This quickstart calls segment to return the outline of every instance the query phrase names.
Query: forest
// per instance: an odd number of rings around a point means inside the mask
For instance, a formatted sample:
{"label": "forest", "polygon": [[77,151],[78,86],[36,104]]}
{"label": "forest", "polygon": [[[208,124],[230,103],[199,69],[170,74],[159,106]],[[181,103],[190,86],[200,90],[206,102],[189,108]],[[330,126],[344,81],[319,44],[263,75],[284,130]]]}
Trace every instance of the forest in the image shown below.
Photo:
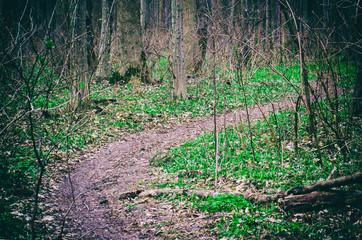
{"label": "forest", "polygon": [[358,0],[67,0],[0,0],[0,239],[362,239],[362,3]]}

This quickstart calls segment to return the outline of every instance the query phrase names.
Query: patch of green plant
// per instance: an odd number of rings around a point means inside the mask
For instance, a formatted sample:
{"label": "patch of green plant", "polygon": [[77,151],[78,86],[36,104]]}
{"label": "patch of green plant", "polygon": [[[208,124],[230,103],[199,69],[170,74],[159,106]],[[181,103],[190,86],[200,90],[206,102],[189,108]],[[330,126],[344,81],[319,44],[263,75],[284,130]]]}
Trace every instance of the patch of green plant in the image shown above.
{"label": "patch of green plant", "polygon": [[246,201],[244,197],[240,195],[236,196],[232,194],[223,194],[213,197],[207,197],[207,198],[203,200],[195,201],[192,206],[202,211],[211,212],[209,213],[218,212],[226,212],[237,211],[240,209],[244,209],[247,207],[252,207],[252,204],[248,201]]}
{"label": "patch of green plant", "polygon": [[[110,87],[106,84],[100,83],[96,83],[92,84],[91,99],[98,99],[117,98],[117,105],[112,105],[105,107],[105,113],[97,115],[97,119],[91,119],[93,132],[97,132],[99,136],[110,135],[100,139],[105,142],[116,138],[120,133],[125,131],[130,132],[141,131],[145,129],[152,128],[165,124],[186,121],[191,118],[211,115],[213,112],[214,91],[212,83],[212,75],[207,76],[203,75],[200,77],[192,77],[188,78],[188,92],[189,98],[184,100],[174,100],[172,97],[173,88],[170,76],[162,84],[154,85],[148,85],[142,84],[139,86],[128,84],[121,86]],[[217,70],[217,103],[216,108],[218,113],[235,109],[241,109],[245,108],[245,96],[247,104],[253,108],[256,100],[260,103],[271,102],[275,102],[285,98],[286,96],[294,93],[293,87],[299,88],[300,82],[300,68],[298,64],[284,64],[276,67],[278,71],[282,73],[292,82],[293,86],[288,83],[280,76],[270,68],[264,67],[253,69],[249,69],[243,78],[245,94],[240,82],[236,77],[236,73],[229,71],[221,70]],[[165,58],[160,58],[158,63],[154,65],[153,74],[159,76],[167,72],[167,62]],[[314,79],[315,74],[311,69],[309,78]]]}
{"label": "patch of green plant", "polygon": [[[271,206],[262,209],[256,208],[249,210],[249,214],[243,213],[234,213],[232,217],[224,217],[218,224],[219,230],[222,234],[221,237],[245,238],[280,239],[278,238],[295,239],[319,239],[330,238],[328,239],[348,238],[361,231],[361,224],[355,224],[360,218],[352,215],[352,219],[338,210],[331,210],[331,213],[327,210],[305,214],[296,214],[286,215]],[[328,212],[327,216],[324,216],[324,212]]]}
{"label": "patch of green plant", "polygon": [[[347,156],[339,155],[336,160],[331,160],[331,155],[338,153],[338,148],[331,146],[324,148],[322,157],[323,167],[318,163],[319,161],[316,148],[306,129],[308,118],[305,114],[301,115],[299,130],[300,141],[297,155],[293,145],[293,113],[289,111],[276,114],[271,114],[268,118],[269,125],[262,119],[254,121],[252,125],[253,141],[253,145],[251,145],[249,130],[246,121],[235,127],[230,127],[224,132],[219,133],[219,176],[252,179],[252,184],[261,187],[269,186],[276,189],[280,188],[285,189],[297,185],[311,183],[326,178],[336,164],[344,174],[350,174],[358,170],[361,165],[360,159],[356,161],[356,157],[355,153],[360,153],[361,148],[356,145],[352,148],[356,152]],[[214,159],[215,153],[214,138],[212,133],[210,133],[188,142],[179,147],[172,150],[173,161],[164,166],[166,171],[177,174],[181,178],[187,178],[191,176],[187,172],[198,171],[196,177],[199,179],[215,178],[215,163]],[[328,146],[334,139],[328,139],[329,135],[326,135],[321,141]],[[345,158],[355,159],[353,169],[349,165],[349,161]],[[271,126],[276,137],[274,138],[270,131]],[[324,136],[322,130],[319,136]]]}
{"label": "patch of green plant", "polygon": [[[91,98],[98,99],[117,98],[118,105],[107,107],[107,113],[111,113],[99,117],[107,120],[107,125],[106,129],[132,130],[139,131],[145,128],[161,125],[170,122],[177,122],[194,117],[209,116],[213,111],[213,104],[214,92],[212,82],[212,76],[204,76],[196,78],[192,77],[188,79],[188,92],[189,98],[184,100],[176,100],[172,99],[172,85],[168,80],[161,84],[151,86],[142,84],[139,86],[134,86],[130,84],[111,88],[106,85],[96,83],[92,85]],[[251,73],[243,80],[246,91],[245,95],[240,82],[235,78],[235,74],[231,72],[217,71],[217,110],[219,114],[225,110],[245,108],[245,96],[248,105],[254,105],[256,100],[261,103],[273,101],[283,98],[294,91],[281,77],[267,68],[261,68],[256,70],[255,74]],[[166,66],[165,58],[156,66]],[[295,76],[291,76],[291,80],[297,83],[299,79]],[[160,70],[155,67],[155,71],[163,71],[166,69]],[[100,129],[104,128],[97,124],[95,125]],[[285,70],[292,71],[286,67]]]}
{"label": "patch of green plant", "polygon": [[10,213],[12,209],[8,209],[8,204],[0,199],[0,203],[2,207],[0,207],[1,214],[0,215],[0,221],[2,228],[0,232],[0,237],[6,239],[29,239],[30,237],[26,231],[24,231],[26,228],[26,224],[27,224],[25,220],[14,215]]}
{"label": "patch of green plant", "polygon": [[282,237],[284,235],[283,230],[291,228],[298,228],[299,224],[290,223],[290,227],[284,225],[289,224],[283,220],[283,216],[279,213],[276,207],[272,205],[263,207],[259,206],[252,206],[237,210],[230,216],[225,216],[217,223],[220,234],[220,237],[247,238],[264,238],[271,234],[273,236],[281,234]]}
{"label": "patch of green plant", "polygon": [[[230,127],[220,132],[218,136],[219,142],[219,165],[218,178],[235,186],[241,183],[250,188],[263,189],[268,192],[273,193],[300,185],[310,184],[327,178],[335,166],[339,171],[336,177],[351,174],[362,168],[361,153],[361,132],[357,129],[361,126],[356,121],[353,125],[347,121],[339,121],[338,125],[350,139],[348,151],[342,152],[335,135],[326,129],[324,120],[317,115],[317,128],[321,149],[321,164],[313,138],[309,133],[309,119],[305,109],[302,106],[299,110],[299,121],[298,126],[299,148],[296,153],[294,146],[294,112],[288,110],[267,115],[267,119],[261,119],[253,120],[249,130],[247,120],[236,126]],[[264,208],[250,205],[237,197],[225,195],[218,198],[210,198],[206,200],[201,198],[192,198],[193,206],[202,211],[216,212],[225,210],[234,212],[232,217],[226,215],[219,223],[219,230],[221,235],[227,237],[245,237],[251,236],[259,238],[296,238],[320,239],[325,235],[336,239],[339,235],[346,236],[352,232],[360,229],[358,210],[352,221],[343,211],[338,213],[338,209],[332,209],[330,214],[340,216],[339,220],[332,223],[329,217],[321,217],[314,212],[311,217],[297,220],[279,211],[275,204]],[[197,180],[198,184],[206,188],[211,187],[206,183],[215,178],[215,150],[213,133],[207,133],[186,143],[179,147],[172,149],[173,160],[163,166],[166,171],[177,176],[177,181],[187,183],[186,188],[194,184],[192,179]],[[349,104],[341,101],[339,112],[340,119],[348,119]],[[334,126],[334,115],[330,111],[323,116],[327,116],[330,125]],[[328,109],[328,100],[322,100],[314,104]],[[248,214],[239,211],[244,207],[248,207]],[[252,135],[252,142],[250,136],[250,131]]]}

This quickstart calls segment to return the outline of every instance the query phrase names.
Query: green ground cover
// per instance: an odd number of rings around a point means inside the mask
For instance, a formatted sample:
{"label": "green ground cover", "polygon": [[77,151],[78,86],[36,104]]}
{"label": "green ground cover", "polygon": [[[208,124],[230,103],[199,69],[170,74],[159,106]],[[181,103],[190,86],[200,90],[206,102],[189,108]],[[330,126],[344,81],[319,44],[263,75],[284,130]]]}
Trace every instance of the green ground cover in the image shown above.
{"label": "green ground cover", "polygon": [[[33,109],[51,109],[46,114],[35,110],[34,119],[42,119],[37,126],[36,136],[41,140],[41,153],[51,152],[45,164],[64,164],[74,155],[81,154],[84,149],[91,148],[122,138],[124,134],[181,122],[186,122],[193,118],[211,116],[214,108],[212,74],[197,76],[191,76],[187,79],[188,85],[188,99],[175,101],[172,97],[172,82],[166,73],[167,63],[163,62],[152,74],[159,79],[162,73],[165,77],[162,83],[153,85],[133,84],[111,86],[106,82],[91,84],[91,100],[115,98],[118,102],[107,105],[97,105],[103,110],[97,113],[93,108],[85,109],[76,114],[65,111],[69,97],[69,91],[65,82],[57,84],[50,99],[44,96],[44,91],[57,81],[51,71],[46,69],[38,70],[24,77],[41,76],[31,83],[34,87]],[[278,117],[278,127],[274,127],[282,147],[277,151],[263,121],[255,122],[254,131],[256,152],[256,159],[250,159],[251,149],[247,139],[247,128],[245,123],[220,134],[220,143],[222,147],[220,176],[232,175],[236,178],[246,177],[253,179],[259,187],[264,187],[268,184],[283,189],[294,184],[312,182],[318,178],[324,178],[334,164],[339,164],[339,154],[331,162],[328,155],[323,156],[325,164],[323,171],[315,163],[316,152],[308,144],[311,139],[303,138],[306,143],[297,157],[287,147],[291,140],[283,135],[291,131],[288,125],[291,118],[291,113],[285,113]],[[14,212],[14,205],[20,212],[29,213],[30,205],[18,204],[21,200],[32,196],[36,173],[36,162],[26,117],[21,119],[11,126],[1,144],[1,158],[0,171],[2,196],[0,200],[1,220],[4,226],[11,227],[7,231],[22,232],[26,223],[24,219],[30,217]],[[244,93],[240,79],[234,71],[218,70],[216,74],[217,101],[216,108],[218,113],[245,108],[245,100],[250,107],[255,107],[255,101],[261,103],[276,102],[296,93],[293,87],[299,88],[300,69],[297,63],[276,67],[293,85],[288,84],[279,74],[267,67],[248,69],[243,76]],[[212,178],[214,171],[212,163],[212,136],[206,133],[202,138],[186,144],[179,149],[174,149],[172,153],[180,157],[182,152],[188,152],[185,156],[188,160],[180,160],[167,166],[167,171],[186,176],[186,169],[200,171],[202,178]],[[10,116],[20,112],[25,96],[19,93],[15,99],[6,94],[2,96],[4,108]],[[340,84],[348,90],[353,86],[352,82],[351,69],[343,66],[340,70]],[[313,80],[317,79],[316,67],[311,64],[309,78]],[[342,173],[352,172],[359,164],[353,163],[347,172],[343,164],[341,169]],[[10,118],[6,115],[1,115],[3,129]],[[358,128],[358,126],[350,126],[345,122],[344,128]],[[306,128],[302,124],[300,130],[302,135]],[[359,147],[350,154],[359,154]],[[178,184],[187,185],[182,179]],[[223,140],[224,136],[228,135],[228,140]],[[268,120],[273,123],[274,116]],[[193,152],[193,156],[187,154]]]}
{"label": "green ground cover", "polygon": [[[350,175],[362,168],[361,153],[361,132],[356,127],[350,132],[350,139],[355,139],[349,146],[349,150],[342,153],[337,144],[331,144],[335,140],[329,135],[320,131],[322,150],[322,157],[323,165],[320,165],[316,150],[303,123],[299,129],[300,145],[299,153],[295,152],[291,141],[293,133],[293,112],[285,111],[276,114],[269,114],[268,119],[278,136],[279,143],[275,143],[271,135],[269,126],[264,119],[254,120],[252,124],[253,142],[255,153],[255,159],[253,155],[246,121],[227,129],[219,134],[219,178],[221,189],[234,191],[241,185],[240,191],[244,191],[250,188],[259,190],[267,194],[272,194],[283,191],[295,186],[313,183],[327,178],[334,167],[338,169],[338,176]],[[285,237],[293,239],[320,239],[356,236],[351,233],[362,231],[361,222],[362,218],[361,211],[348,206],[343,209],[338,209],[323,208],[303,214],[293,214],[282,211],[279,204],[261,205],[248,202],[242,196],[226,195],[205,198],[180,196],[178,201],[191,201],[190,206],[202,211],[212,212],[226,212],[225,216],[220,220],[214,230],[221,236],[250,238],[248,237],[262,238]],[[218,189],[215,185],[215,155],[214,138],[212,133],[205,134],[170,151],[172,162],[163,165],[164,170],[173,176],[174,181],[167,181],[153,184],[157,188],[172,187],[206,189]],[[302,109],[300,121],[306,123],[308,117]]]}

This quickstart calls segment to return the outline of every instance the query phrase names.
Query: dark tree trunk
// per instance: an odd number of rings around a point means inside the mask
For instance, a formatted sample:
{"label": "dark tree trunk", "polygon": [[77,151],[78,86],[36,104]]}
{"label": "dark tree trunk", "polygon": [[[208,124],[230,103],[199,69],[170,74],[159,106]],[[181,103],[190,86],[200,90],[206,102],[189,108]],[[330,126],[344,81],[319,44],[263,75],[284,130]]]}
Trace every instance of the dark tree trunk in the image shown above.
{"label": "dark tree trunk", "polygon": [[86,3],[86,29],[87,43],[86,47],[87,49],[87,57],[88,65],[90,72],[94,72],[97,63],[96,58],[95,48],[94,39],[95,34],[94,32],[92,19],[93,5],[93,1],[91,0],[87,0]]}

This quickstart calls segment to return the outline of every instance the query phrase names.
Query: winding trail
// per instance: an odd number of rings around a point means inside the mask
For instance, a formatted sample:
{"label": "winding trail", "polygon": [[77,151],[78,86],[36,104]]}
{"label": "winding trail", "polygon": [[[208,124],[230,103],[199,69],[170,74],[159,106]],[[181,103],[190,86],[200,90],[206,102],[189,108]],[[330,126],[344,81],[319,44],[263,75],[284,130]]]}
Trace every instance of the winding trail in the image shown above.
{"label": "winding trail", "polygon": [[[118,197],[123,193],[139,189],[143,190],[151,188],[150,182],[157,178],[149,166],[149,161],[158,151],[165,150],[197,137],[205,132],[212,131],[214,126],[212,117],[205,119],[200,118],[186,124],[181,124],[165,129],[155,129],[127,135],[124,139],[107,145],[87,159],[77,164],[75,171],[70,175],[76,198],[75,203],[69,213],[66,221],[64,239],[162,239],[162,233],[157,232],[156,223],[168,223],[178,235],[201,239],[215,239],[211,236],[206,234],[205,226],[199,226],[197,217],[184,216],[180,213],[175,213],[169,205],[157,204],[148,199],[138,203],[135,209],[122,207],[122,202]],[[71,186],[67,177],[59,188],[55,204],[59,206],[63,215],[72,204]],[[217,125],[219,129],[226,125],[234,124],[247,118],[246,111],[238,110],[217,117]],[[272,104],[261,105],[261,112],[258,108],[249,110],[250,118],[254,119],[262,117],[262,111],[266,114],[273,109]],[[276,111],[286,109],[292,106],[290,100],[273,104]],[[161,208],[171,213],[167,216],[159,217]],[[155,224],[148,224],[151,219]],[[183,222],[185,224],[177,224]]]}

